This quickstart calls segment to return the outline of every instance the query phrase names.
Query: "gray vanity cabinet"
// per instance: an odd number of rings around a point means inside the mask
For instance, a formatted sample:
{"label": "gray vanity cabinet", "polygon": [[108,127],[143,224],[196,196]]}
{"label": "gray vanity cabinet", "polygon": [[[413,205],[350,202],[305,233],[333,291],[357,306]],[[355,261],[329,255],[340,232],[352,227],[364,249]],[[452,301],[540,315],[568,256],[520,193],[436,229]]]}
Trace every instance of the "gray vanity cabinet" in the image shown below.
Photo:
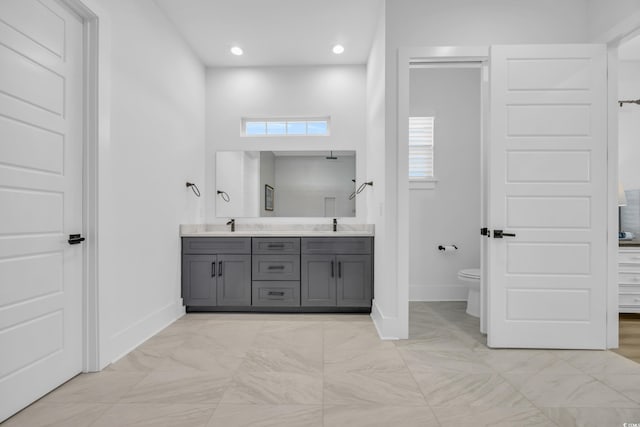
{"label": "gray vanity cabinet", "polygon": [[251,306],[251,238],[183,238],[182,289],[183,303],[188,307],[243,306]]}
{"label": "gray vanity cabinet", "polygon": [[302,238],[302,244],[301,305],[311,307],[371,307],[373,279],[372,268],[372,238]]}
{"label": "gray vanity cabinet", "polygon": [[336,261],[334,255],[312,255],[302,254],[301,303],[302,306],[324,307],[331,306],[336,306],[337,301],[336,296]]}
{"label": "gray vanity cabinet", "polygon": [[217,306],[251,306],[251,255],[224,255],[218,255],[217,297]]}
{"label": "gray vanity cabinet", "polygon": [[337,271],[337,306],[342,307],[370,307],[372,298],[372,264],[371,255],[336,255]]}
{"label": "gray vanity cabinet", "polygon": [[366,237],[182,237],[182,296],[188,311],[273,311],[296,312],[368,312],[371,306],[373,287],[373,238]]}
{"label": "gray vanity cabinet", "polygon": [[188,306],[217,306],[217,294],[216,290],[217,276],[217,259],[215,255],[201,255],[183,254],[182,271],[182,294],[184,304]]}
{"label": "gray vanity cabinet", "polygon": [[300,307],[300,237],[253,237],[252,242],[252,255],[252,305],[258,307]]}

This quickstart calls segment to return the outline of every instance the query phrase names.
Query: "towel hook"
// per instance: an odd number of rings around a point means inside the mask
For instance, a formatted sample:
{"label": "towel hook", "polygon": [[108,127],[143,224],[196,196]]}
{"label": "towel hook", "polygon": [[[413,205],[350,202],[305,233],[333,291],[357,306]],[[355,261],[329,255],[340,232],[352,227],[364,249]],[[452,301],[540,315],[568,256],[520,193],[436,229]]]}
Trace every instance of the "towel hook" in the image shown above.
{"label": "towel hook", "polygon": [[230,202],[230,196],[225,191],[217,190],[217,194],[226,202]]}
{"label": "towel hook", "polygon": [[191,188],[194,194],[198,197],[202,196],[196,184],[194,183],[186,182],[186,186],[187,188]]}

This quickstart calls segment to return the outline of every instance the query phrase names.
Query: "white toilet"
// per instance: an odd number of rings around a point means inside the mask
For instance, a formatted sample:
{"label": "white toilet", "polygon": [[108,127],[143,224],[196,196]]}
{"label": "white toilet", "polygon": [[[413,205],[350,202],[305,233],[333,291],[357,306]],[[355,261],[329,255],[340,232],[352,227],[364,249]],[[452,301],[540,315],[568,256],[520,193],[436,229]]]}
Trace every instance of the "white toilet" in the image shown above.
{"label": "white toilet", "polygon": [[468,282],[469,286],[466,313],[475,317],[480,317],[480,280],[481,270],[478,268],[472,268],[468,269],[463,269],[458,272],[458,279]]}

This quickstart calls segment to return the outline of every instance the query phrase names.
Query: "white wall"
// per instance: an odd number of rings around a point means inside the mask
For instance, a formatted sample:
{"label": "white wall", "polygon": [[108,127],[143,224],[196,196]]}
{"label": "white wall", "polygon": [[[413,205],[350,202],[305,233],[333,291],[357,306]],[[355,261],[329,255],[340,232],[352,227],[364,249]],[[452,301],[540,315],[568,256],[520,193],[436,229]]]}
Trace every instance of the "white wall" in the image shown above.
{"label": "white wall", "polygon": [[325,197],[335,197],[335,214],[329,217],[348,217],[354,215],[355,205],[355,199],[349,200],[349,196],[355,189],[353,184],[355,165],[355,157],[336,154],[337,160],[328,160],[323,157],[315,156],[276,156],[275,163],[275,184],[274,211],[276,215],[280,216],[284,215],[300,217],[324,217]]}
{"label": "white wall", "polygon": [[[225,151],[216,154],[216,174],[219,178],[216,183],[216,187],[210,192],[217,197],[216,215],[224,218],[257,216],[259,214],[258,205],[260,198],[259,192],[260,176],[260,156],[259,152]],[[225,191],[230,201],[225,201],[216,191]]]}
{"label": "white wall", "polygon": [[[214,68],[207,69],[206,88],[206,179],[211,189],[215,180],[215,152],[219,150],[315,150],[356,150],[358,183],[364,181],[365,149],[365,118],[366,104],[365,87],[366,67],[358,65],[350,66],[280,67]],[[241,118],[249,116],[269,117],[322,116],[331,115],[331,135],[326,137],[240,137]],[[215,218],[215,205],[218,201],[211,192],[206,196],[207,212],[206,220],[210,223],[220,223],[227,218]],[[318,222],[312,219],[259,218],[244,221],[259,222]],[[344,222],[364,222],[366,206],[357,200],[357,218],[348,219]]]}
{"label": "white wall", "polygon": [[[383,227],[376,226],[376,238],[381,227],[384,234],[384,271],[376,275],[374,319],[379,330],[386,330],[388,325],[396,324],[392,329],[406,333],[407,310],[405,297],[408,293],[408,273],[403,265],[400,269],[395,254],[409,246],[409,233],[400,233],[400,221],[408,217],[409,206],[398,206],[396,196],[398,192],[397,141],[397,66],[398,49],[402,47],[431,46],[470,46],[500,44],[535,43],[562,43],[585,42],[588,38],[587,8],[584,0],[545,0],[530,2],[507,0],[490,0],[479,2],[475,0],[394,0],[386,2],[384,95],[385,111],[385,134],[384,165],[386,189],[382,208],[384,212]],[[379,239],[376,248],[380,246]]]}
{"label": "white wall", "polygon": [[640,0],[587,0],[589,23],[588,29],[589,39],[594,42],[607,43],[622,36],[624,36],[637,29],[640,25]]}
{"label": "white wall", "polygon": [[101,93],[102,97],[111,98],[110,122],[102,124],[109,127],[109,139],[99,147],[99,295],[100,365],[104,366],[127,352],[184,313],[180,296],[180,254],[179,223],[201,222],[202,199],[198,199],[185,185],[186,181],[195,182],[204,194],[207,189],[204,174],[204,101],[205,79],[203,66],[172,28],[171,24],[151,0],[99,0],[99,6],[108,17],[109,27],[103,34],[109,34],[111,50],[108,63],[110,78],[108,93]]}
{"label": "white wall", "polygon": [[[640,170],[638,166],[640,162],[640,106],[635,104],[625,104],[618,110],[619,128],[618,145],[619,151],[619,174],[620,180],[625,190],[640,189]],[[634,100],[640,98],[640,61],[620,61],[619,66],[618,95],[618,99],[625,100]]]}
{"label": "white wall", "polygon": [[394,267],[389,265],[393,263],[395,251],[394,240],[388,236],[386,220],[387,210],[393,207],[386,204],[387,189],[395,190],[387,180],[388,175],[387,171],[386,152],[388,148],[385,137],[385,85],[386,35],[385,2],[380,6],[379,17],[371,50],[368,58],[366,88],[367,103],[366,116],[366,142],[367,146],[366,167],[366,181],[373,181],[374,185],[364,192],[367,206],[366,222],[375,225],[374,278],[374,298],[372,308],[372,317],[380,336],[384,338],[394,338],[399,336],[396,310],[398,298]]}
{"label": "white wall", "polygon": [[[481,131],[480,68],[452,69],[435,69],[415,68],[410,71],[410,116],[435,116],[434,172],[438,181],[434,189],[414,189],[410,190],[409,207],[410,229],[409,266],[410,300],[465,300],[467,295],[467,287],[457,279],[457,272],[464,268],[476,268],[480,266],[480,155]],[[438,249],[438,245],[453,245],[459,247],[457,252],[443,252]]]}

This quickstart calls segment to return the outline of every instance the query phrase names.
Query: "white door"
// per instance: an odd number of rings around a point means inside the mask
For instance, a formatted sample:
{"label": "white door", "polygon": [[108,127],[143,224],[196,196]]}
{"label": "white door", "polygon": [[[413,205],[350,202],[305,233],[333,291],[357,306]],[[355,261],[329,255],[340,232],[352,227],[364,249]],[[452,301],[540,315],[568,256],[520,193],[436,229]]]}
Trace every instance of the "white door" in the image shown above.
{"label": "white door", "polygon": [[1,0],[0,6],[0,422],[75,375],[82,370],[82,245],[69,245],[69,235],[82,231],[82,21],[52,0]]}
{"label": "white door", "polygon": [[607,206],[606,49],[600,45],[541,45],[537,46],[492,46],[490,57],[491,75],[490,79],[491,111],[489,183],[489,224],[492,231],[499,229],[516,237],[492,238],[489,244],[488,299],[488,346],[495,347],[606,349],[607,260],[606,210]]}

